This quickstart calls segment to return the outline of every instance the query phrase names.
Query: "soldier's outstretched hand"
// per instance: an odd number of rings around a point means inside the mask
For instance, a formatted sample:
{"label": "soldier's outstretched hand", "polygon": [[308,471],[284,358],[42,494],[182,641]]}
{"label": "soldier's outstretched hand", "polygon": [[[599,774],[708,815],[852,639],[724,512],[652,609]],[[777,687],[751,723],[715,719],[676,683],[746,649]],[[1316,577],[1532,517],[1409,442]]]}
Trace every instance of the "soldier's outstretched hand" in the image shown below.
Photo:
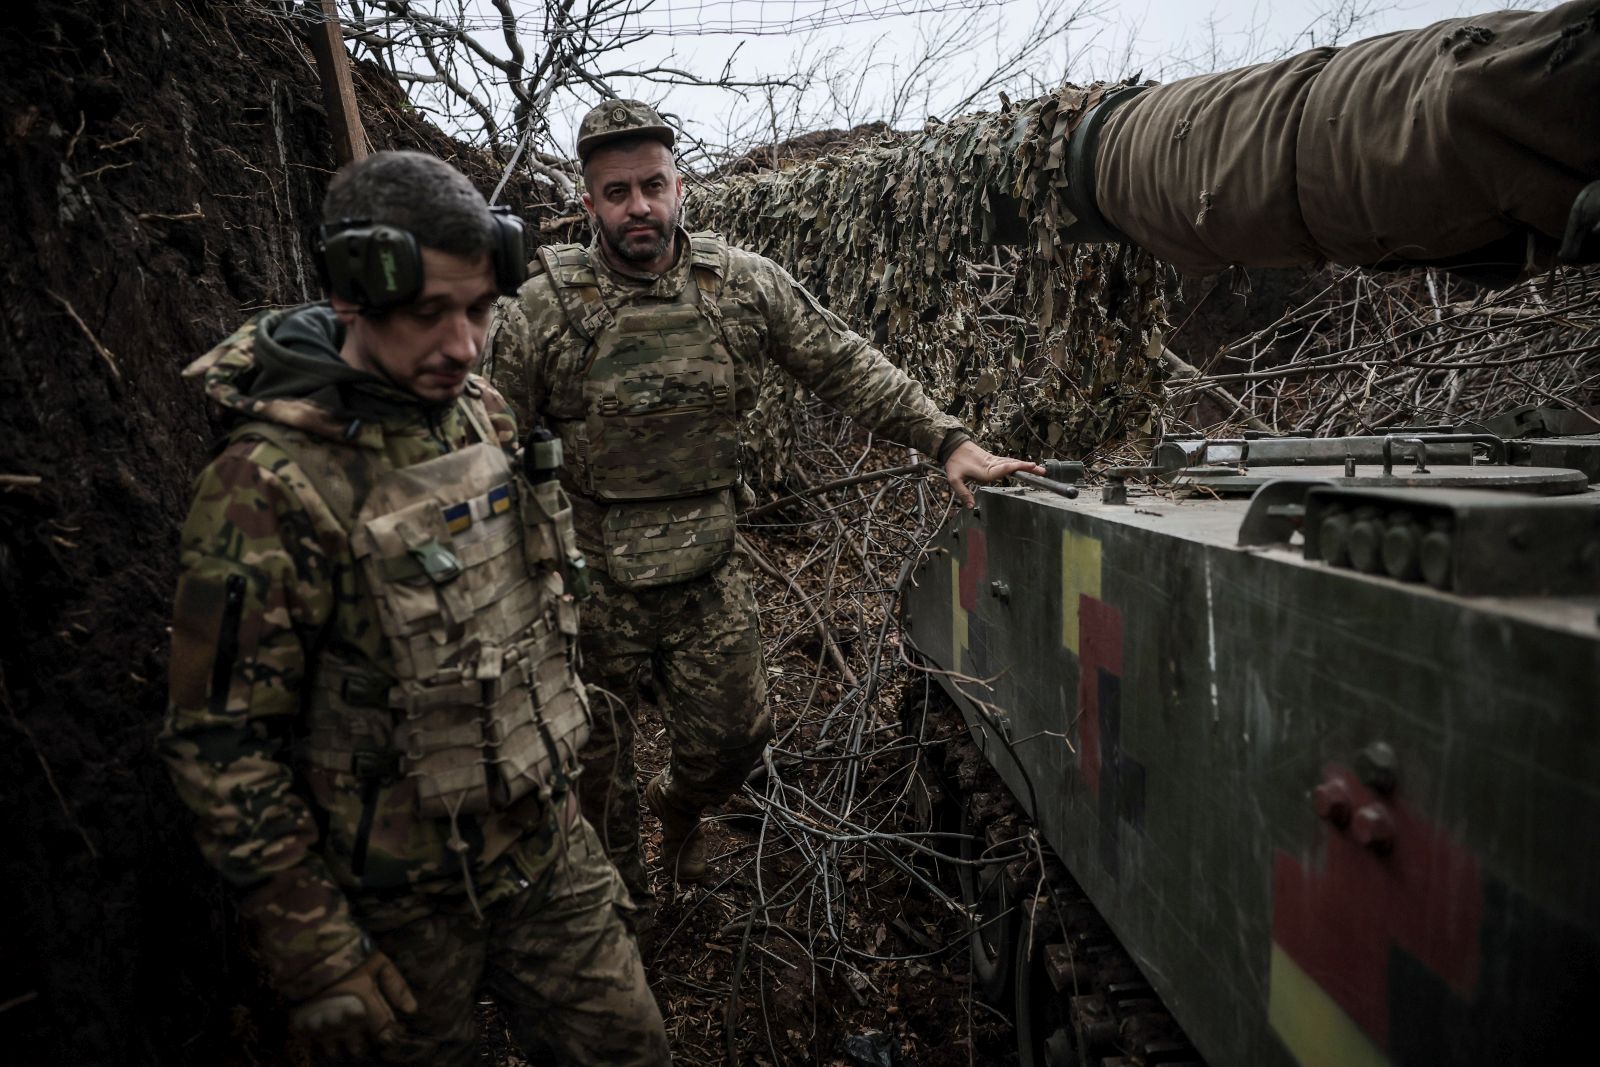
{"label": "soldier's outstretched hand", "polygon": [[967,485],[968,481],[984,484],[995,482],[1017,471],[1045,474],[1044,468],[1030,461],[995,456],[971,440],[960,443],[945,462],[945,474],[953,493],[962,506],[971,508],[975,505],[974,497]]}

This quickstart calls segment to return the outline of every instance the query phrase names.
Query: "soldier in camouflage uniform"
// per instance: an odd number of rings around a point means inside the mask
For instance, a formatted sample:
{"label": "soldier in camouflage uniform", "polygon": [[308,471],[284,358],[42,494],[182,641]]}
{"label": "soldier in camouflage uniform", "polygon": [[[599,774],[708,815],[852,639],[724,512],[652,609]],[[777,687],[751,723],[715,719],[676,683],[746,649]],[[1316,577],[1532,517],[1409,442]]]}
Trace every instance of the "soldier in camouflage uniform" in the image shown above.
{"label": "soldier in camouflage uniform", "polygon": [[181,796],[197,816],[202,850],[234,888],[271,981],[290,1003],[290,1027],[331,1055],[416,1064],[472,1064],[475,1004],[482,989],[496,996],[514,1036],[544,1063],[667,1064],[663,1025],[626,922],[627,893],[577,804],[572,782],[591,714],[574,671],[577,607],[562,585],[578,561],[566,499],[555,480],[530,481],[512,461],[516,424],[496,392],[472,373],[495,296],[525,278],[519,222],[492,214],[467,179],[441,161],[414,153],[379,153],[340,172],[325,200],[324,257],[333,302],[260,315],[190,367],[233,426],[221,452],[201,474],[181,540],[181,571],[174,612],[170,708],[160,744]]}
{"label": "soldier in camouflage uniform", "polygon": [[670,765],[647,786],[646,798],[663,823],[662,861],[666,874],[686,883],[703,877],[706,860],[699,815],[736,791],[771,737],[755,598],[733,536],[739,418],[753,406],[760,360],[771,359],[830,403],[887,437],[938,458],[962,503],[972,503],[966,480],[988,482],[1034,464],[992,456],[969,439],[958,420],[938,411],[919,386],[830,313],[780,266],[707,233],[690,235],[679,227],[683,185],[671,153],[675,135],[654,110],[638,101],[612,101],[587,113],[576,146],[584,164],[585,202],[594,231],[592,244],[542,248],[516,301],[502,301],[491,342],[496,377],[519,414],[547,423],[564,443],[563,482],[572,496],[579,546],[588,556],[596,590],[581,639],[583,677],[593,688],[596,719],[580,788],[585,814],[596,823],[636,902],[648,911],[654,898],[641,857],[631,711],[641,670],[651,671],[671,746]]}

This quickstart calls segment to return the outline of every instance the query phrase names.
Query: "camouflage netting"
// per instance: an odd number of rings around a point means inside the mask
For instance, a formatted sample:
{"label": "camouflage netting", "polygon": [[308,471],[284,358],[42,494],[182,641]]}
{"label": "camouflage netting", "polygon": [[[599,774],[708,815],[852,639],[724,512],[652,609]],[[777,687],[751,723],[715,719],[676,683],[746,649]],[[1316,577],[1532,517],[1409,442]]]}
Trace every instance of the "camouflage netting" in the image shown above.
{"label": "camouflage netting", "polygon": [[[1153,430],[1163,370],[1151,338],[1164,322],[1173,275],[1149,255],[1133,248],[1061,244],[1056,235],[1073,218],[1065,203],[1065,145],[1074,123],[1104,92],[1068,87],[1019,107],[968,116],[789,169],[726,177],[693,195],[691,222],[782,263],[853,327],[868,335],[992,448],[1030,457],[1077,456]],[[782,374],[771,374],[746,429],[747,469],[764,481],[780,479],[794,435],[795,388]]]}

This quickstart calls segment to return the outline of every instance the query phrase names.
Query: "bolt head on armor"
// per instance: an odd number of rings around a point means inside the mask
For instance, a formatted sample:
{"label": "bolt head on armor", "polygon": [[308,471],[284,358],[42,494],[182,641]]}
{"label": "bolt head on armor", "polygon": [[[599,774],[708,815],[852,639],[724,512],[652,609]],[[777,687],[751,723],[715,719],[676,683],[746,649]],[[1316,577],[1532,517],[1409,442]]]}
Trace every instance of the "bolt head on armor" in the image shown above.
{"label": "bolt head on armor", "polygon": [[618,99],[605,102],[591,109],[584,117],[580,125],[576,148],[580,160],[585,161],[596,148],[619,139],[639,136],[652,138],[671,148],[675,143],[675,133],[664,121],[658,112],[649,105],[639,100]]}

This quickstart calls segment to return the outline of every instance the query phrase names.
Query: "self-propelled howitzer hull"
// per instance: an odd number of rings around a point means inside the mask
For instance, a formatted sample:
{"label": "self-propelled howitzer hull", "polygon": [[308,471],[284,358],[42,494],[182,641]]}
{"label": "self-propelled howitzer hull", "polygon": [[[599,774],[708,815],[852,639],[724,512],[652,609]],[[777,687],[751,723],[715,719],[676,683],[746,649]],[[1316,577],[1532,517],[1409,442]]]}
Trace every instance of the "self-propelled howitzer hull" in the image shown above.
{"label": "self-propelled howitzer hull", "polygon": [[[1600,513],[1581,478],[1552,479],[1560,498],[1439,488],[1396,503],[1421,476],[1347,480],[1336,470],[1315,487],[1200,499],[1134,491],[1125,503],[1106,503],[1097,489],[1072,500],[1030,487],[983,490],[978,511],[960,516],[917,570],[906,602],[908,638],[957,702],[977,743],[1203,1056],[1214,1065],[1560,1063],[1585,1046],[1600,981]],[[1395,560],[1396,579],[1334,539],[1361,525],[1404,548],[1444,531],[1451,567]]]}

